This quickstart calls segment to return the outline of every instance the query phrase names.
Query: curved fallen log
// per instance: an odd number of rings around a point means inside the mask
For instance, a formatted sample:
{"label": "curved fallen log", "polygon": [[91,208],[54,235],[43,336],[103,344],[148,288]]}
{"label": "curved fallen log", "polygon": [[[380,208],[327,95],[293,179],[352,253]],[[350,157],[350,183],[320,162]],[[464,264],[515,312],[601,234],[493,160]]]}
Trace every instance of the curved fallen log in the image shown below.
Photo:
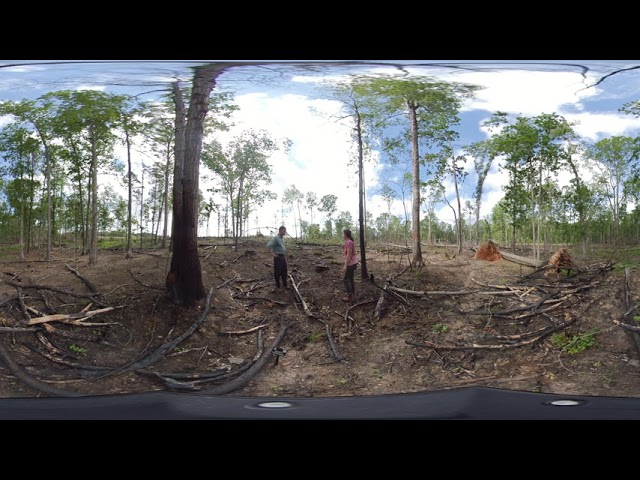
{"label": "curved fallen log", "polygon": [[0,338],[0,356],[9,370],[19,381],[36,390],[49,395],[59,397],[76,397],[85,396],[84,394],[53,387],[44,382],[37,379],[29,374],[24,368],[14,361],[9,352],[4,345]]}
{"label": "curved fallen log", "polygon": [[219,386],[209,389],[196,392],[197,394],[210,395],[222,395],[240,389],[261,371],[266,364],[272,357],[272,352],[274,348],[278,347],[291,323],[286,323],[281,326],[280,330],[271,344],[254,364],[245,372],[231,381]]}
{"label": "curved fallen log", "polygon": [[[92,365],[76,363],[68,361],[58,358],[31,345],[24,343],[25,346],[34,352],[40,355],[54,363],[64,365],[71,368],[75,370],[80,370],[98,372],[102,372],[113,369],[113,367],[108,367]],[[86,378],[83,375],[82,378]]]}
{"label": "curved fallen log", "polygon": [[148,366],[162,359],[168,353],[193,334],[201,325],[207,317],[210,307],[211,299],[213,292],[213,288],[211,288],[207,297],[204,309],[202,313],[190,327],[181,335],[170,342],[163,344],[148,356],[129,363],[117,368],[114,370],[94,379],[101,379],[116,374],[140,369]]}

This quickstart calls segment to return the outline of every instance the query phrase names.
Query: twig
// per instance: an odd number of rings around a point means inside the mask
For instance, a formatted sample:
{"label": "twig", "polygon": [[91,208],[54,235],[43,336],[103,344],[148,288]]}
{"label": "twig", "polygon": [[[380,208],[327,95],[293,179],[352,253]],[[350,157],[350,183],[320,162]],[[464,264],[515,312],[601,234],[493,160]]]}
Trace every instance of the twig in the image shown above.
{"label": "twig", "polygon": [[263,324],[249,329],[248,330],[236,331],[230,331],[218,332],[222,335],[243,335],[247,334],[252,333],[268,326],[267,324]]}
{"label": "twig", "polygon": [[94,293],[97,294],[99,293],[96,287],[88,280],[83,276],[75,269],[68,264],[65,264],[68,270],[69,270],[75,274],[79,279],[83,281],[88,288]]}

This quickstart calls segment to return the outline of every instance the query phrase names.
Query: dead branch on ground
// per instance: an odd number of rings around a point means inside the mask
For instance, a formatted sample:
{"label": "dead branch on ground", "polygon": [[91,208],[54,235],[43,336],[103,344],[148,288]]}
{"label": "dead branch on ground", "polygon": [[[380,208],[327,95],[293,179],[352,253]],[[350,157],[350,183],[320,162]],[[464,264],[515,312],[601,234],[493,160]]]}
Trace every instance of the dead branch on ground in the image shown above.
{"label": "dead branch on ground", "polygon": [[78,270],[72,267],[68,264],[64,265],[81,280],[82,280],[92,293],[97,294],[99,293],[97,289],[90,281],[80,274]]}
{"label": "dead branch on ground", "polygon": [[41,290],[48,290],[73,297],[78,298],[84,298],[89,299],[94,302],[102,306],[106,306],[102,300],[96,298],[96,294],[77,293],[56,287],[46,285],[32,284],[24,284],[17,282],[9,281],[5,280],[5,284],[6,283],[16,288],[30,289]]}
{"label": "dead branch on ground", "polygon": [[300,302],[306,315],[311,318],[315,318],[315,316],[308,307],[306,302],[299,291],[298,287],[304,280],[300,281],[297,286],[292,275],[288,272],[289,282],[293,289],[296,296]]}
{"label": "dead branch on ground", "polygon": [[268,326],[267,324],[263,324],[246,330],[238,331],[222,331],[218,333],[221,335],[243,335],[247,334],[252,333]]}
{"label": "dead branch on ground", "polygon": [[629,267],[625,267],[625,278],[624,293],[625,307],[626,311],[620,323],[613,322],[619,325],[626,324],[625,330],[629,331],[630,334],[637,353],[640,355],[640,332],[636,331],[636,326],[631,313],[638,307],[632,305],[631,297],[630,278],[630,271]]}
{"label": "dead branch on ground", "polygon": [[150,285],[143,283],[140,279],[136,278],[132,270],[130,268],[129,272],[134,281],[147,288],[155,289],[160,290],[166,290],[166,287],[162,286],[158,286]]}
{"label": "dead branch on ground", "polygon": [[557,331],[565,328],[576,322],[576,318],[572,318],[560,325],[549,327],[543,330],[543,332],[537,336],[528,340],[515,343],[499,344],[492,345],[486,344],[473,344],[466,346],[459,346],[441,345],[430,342],[419,343],[407,340],[404,342],[409,345],[426,348],[431,348],[435,350],[475,350],[479,349],[502,350],[510,349],[533,344],[539,341]]}
{"label": "dead branch on ground", "polygon": [[11,373],[21,382],[37,391],[56,397],[77,397],[84,396],[83,394],[53,387],[44,382],[39,380],[28,373],[26,369],[17,363],[12,357],[0,338],[0,357]]}
{"label": "dead branch on ground", "polygon": [[154,352],[147,356],[126,364],[111,371],[96,379],[101,379],[116,374],[141,369],[150,365],[160,360],[168,353],[174,349],[178,345],[191,336],[202,324],[208,315],[210,309],[211,299],[213,292],[213,288],[211,288],[207,297],[204,309],[200,316],[194,322],[184,333],[173,340],[164,344],[157,348]]}
{"label": "dead branch on ground", "polygon": [[31,325],[55,321],[59,321],[63,323],[68,323],[80,326],[92,326],[113,325],[118,323],[106,323],[90,324],[82,321],[98,314],[107,312],[119,308],[123,308],[123,306],[118,306],[116,307],[108,307],[91,311],[84,310],[78,313],[73,314],[56,314],[33,318],[26,322],[27,325]]}
{"label": "dead branch on ground", "polygon": [[260,372],[262,369],[272,357],[272,351],[279,346],[287,330],[293,323],[283,323],[277,335],[271,344],[254,363],[249,369],[231,381],[219,386],[210,389],[197,392],[198,394],[215,395],[221,395],[226,394],[241,388]]}

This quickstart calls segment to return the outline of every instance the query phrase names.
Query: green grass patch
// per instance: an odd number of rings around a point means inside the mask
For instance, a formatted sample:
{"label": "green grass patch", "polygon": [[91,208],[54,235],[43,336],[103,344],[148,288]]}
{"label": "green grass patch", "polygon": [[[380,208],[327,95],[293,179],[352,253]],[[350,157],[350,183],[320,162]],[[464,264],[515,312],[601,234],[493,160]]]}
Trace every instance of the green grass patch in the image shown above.
{"label": "green grass patch", "polygon": [[318,332],[316,333],[311,333],[304,339],[308,343],[315,343],[323,339],[326,335],[327,334]]}
{"label": "green grass patch", "polygon": [[439,334],[448,332],[449,331],[449,327],[447,325],[440,323],[435,323],[437,324],[433,325],[433,331]]}
{"label": "green grass patch", "polygon": [[596,345],[596,340],[595,336],[597,332],[595,330],[569,336],[565,332],[553,334],[551,340],[553,345],[570,354],[575,354],[580,353]]}

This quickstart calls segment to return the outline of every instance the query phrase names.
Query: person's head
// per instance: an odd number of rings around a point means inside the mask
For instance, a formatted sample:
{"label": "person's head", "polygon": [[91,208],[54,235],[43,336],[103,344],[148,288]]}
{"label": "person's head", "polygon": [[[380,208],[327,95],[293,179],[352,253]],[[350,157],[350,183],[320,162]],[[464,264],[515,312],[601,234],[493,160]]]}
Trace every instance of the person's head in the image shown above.
{"label": "person's head", "polygon": [[353,240],[352,234],[350,229],[344,229],[343,231],[344,237],[349,239],[352,240]]}
{"label": "person's head", "polygon": [[280,226],[279,229],[278,233],[282,238],[286,233],[286,227],[284,226]]}

